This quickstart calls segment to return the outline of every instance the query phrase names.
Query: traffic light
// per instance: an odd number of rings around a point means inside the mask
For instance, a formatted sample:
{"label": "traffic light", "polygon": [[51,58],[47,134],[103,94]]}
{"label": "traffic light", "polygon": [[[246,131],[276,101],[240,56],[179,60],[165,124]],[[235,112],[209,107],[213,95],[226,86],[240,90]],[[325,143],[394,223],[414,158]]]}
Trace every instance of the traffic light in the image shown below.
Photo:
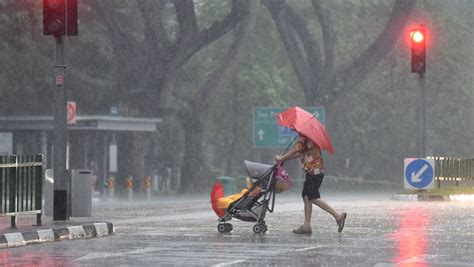
{"label": "traffic light", "polygon": [[78,4],[77,0],[67,0],[67,28],[66,34],[69,36],[77,36],[78,34]]}
{"label": "traffic light", "polygon": [[78,36],[78,19],[77,4],[77,0],[43,0],[43,35],[53,35],[57,37],[64,35],[74,36]]}
{"label": "traffic light", "polygon": [[420,28],[414,29],[410,32],[411,42],[411,63],[412,73],[425,73],[426,69],[426,33],[424,27],[418,27]]}

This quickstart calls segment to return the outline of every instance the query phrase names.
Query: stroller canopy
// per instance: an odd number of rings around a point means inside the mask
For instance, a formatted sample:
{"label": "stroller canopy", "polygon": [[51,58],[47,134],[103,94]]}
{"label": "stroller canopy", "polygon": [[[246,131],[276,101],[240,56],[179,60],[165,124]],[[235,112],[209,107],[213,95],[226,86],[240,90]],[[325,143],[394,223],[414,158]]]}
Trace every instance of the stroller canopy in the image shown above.
{"label": "stroller canopy", "polygon": [[247,169],[249,176],[254,179],[258,179],[259,178],[274,166],[272,165],[254,162],[249,161],[245,160],[244,163]]}

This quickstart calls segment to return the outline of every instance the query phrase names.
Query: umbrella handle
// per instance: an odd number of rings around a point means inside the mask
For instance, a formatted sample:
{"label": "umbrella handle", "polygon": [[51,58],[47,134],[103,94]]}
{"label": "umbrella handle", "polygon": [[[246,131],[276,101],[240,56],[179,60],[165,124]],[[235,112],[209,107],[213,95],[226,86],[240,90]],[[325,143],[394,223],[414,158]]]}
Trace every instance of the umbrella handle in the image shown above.
{"label": "umbrella handle", "polygon": [[287,146],[283,152],[279,154],[281,155],[285,154],[288,150],[298,137],[298,135],[296,135],[293,139]]}

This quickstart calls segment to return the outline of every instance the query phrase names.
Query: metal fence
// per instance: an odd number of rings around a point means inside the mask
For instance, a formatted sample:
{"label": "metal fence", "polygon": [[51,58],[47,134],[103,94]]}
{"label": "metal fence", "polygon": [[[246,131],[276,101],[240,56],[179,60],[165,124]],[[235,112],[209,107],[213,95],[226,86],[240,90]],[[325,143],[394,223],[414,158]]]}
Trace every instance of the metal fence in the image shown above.
{"label": "metal fence", "polygon": [[43,156],[40,154],[36,155],[20,155],[0,156],[0,216],[11,216],[11,227],[16,229],[17,215],[22,214],[36,214],[37,218],[37,224],[41,226],[42,204],[42,194]]}
{"label": "metal fence", "polygon": [[433,157],[435,161],[435,178],[438,184],[438,188],[440,187],[441,181],[454,181],[457,187],[459,184],[462,181],[474,180],[474,159],[459,158],[439,157]]}

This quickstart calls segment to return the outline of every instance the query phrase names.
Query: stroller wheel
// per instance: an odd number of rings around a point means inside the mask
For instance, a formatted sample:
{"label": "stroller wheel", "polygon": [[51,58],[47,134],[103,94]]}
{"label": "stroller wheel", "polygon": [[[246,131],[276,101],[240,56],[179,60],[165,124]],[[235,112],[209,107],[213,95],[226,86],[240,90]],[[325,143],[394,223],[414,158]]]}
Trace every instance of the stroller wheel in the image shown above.
{"label": "stroller wheel", "polygon": [[262,231],[261,229],[262,233],[268,232],[266,231],[268,230],[266,225],[261,225]]}
{"label": "stroller wheel", "polygon": [[226,232],[226,228],[227,228],[225,224],[218,224],[217,229],[219,233],[224,233]]}
{"label": "stroller wheel", "polygon": [[229,223],[226,223],[225,226],[225,231],[227,232],[231,232],[233,229],[233,225]]}
{"label": "stroller wheel", "polygon": [[262,232],[263,228],[262,230],[262,225],[258,224],[256,224],[255,226],[254,224],[253,231],[253,232],[258,234]]}

